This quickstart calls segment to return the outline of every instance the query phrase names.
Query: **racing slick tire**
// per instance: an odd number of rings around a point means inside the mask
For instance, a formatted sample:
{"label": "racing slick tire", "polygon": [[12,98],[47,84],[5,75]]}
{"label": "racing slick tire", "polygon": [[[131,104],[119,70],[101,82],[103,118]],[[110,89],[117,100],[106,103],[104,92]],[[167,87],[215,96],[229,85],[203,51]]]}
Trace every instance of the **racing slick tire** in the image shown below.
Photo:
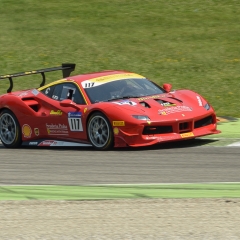
{"label": "racing slick tire", "polygon": [[90,117],[87,124],[87,128],[88,138],[91,143],[95,149],[100,150],[108,150],[112,148],[114,144],[114,137],[112,128],[110,123],[106,116],[103,113],[99,112],[94,112]]}
{"label": "racing slick tire", "polygon": [[20,146],[21,146],[22,141],[21,136],[21,129],[18,121],[15,115],[9,110],[3,110],[0,114],[0,139],[3,145],[8,148],[16,148]]}

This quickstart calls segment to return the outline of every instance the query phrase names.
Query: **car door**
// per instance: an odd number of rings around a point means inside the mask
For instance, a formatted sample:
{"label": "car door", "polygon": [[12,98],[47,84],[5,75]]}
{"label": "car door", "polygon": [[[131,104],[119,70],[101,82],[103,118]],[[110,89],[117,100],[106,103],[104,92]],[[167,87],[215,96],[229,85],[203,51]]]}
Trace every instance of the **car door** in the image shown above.
{"label": "car door", "polygon": [[[49,99],[47,104],[48,106],[48,117],[45,118],[46,136],[48,138],[74,140],[86,140],[86,132],[83,126],[82,118],[83,116],[83,110],[86,105],[86,103],[78,87],[75,83],[71,82],[63,82],[65,83],[60,83],[53,86],[47,87],[40,92],[44,93]],[[64,101],[67,102],[66,100],[72,100],[68,102],[72,102],[75,104],[62,104]]]}

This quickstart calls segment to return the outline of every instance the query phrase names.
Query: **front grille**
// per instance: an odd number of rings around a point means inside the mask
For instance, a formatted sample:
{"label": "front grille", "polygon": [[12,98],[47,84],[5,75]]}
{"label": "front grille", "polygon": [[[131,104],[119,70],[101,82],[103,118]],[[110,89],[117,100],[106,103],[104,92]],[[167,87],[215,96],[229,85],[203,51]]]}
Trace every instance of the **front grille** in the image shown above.
{"label": "front grille", "polygon": [[184,130],[188,130],[189,128],[189,123],[188,122],[184,122],[179,124],[179,129],[180,131]]}
{"label": "front grille", "polygon": [[161,134],[168,133],[172,133],[173,131],[172,126],[145,126],[143,131],[143,135]]}
{"label": "front grille", "polygon": [[195,122],[194,124],[194,128],[198,128],[203,127],[209,125],[213,123],[213,119],[212,116],[207,116],[209,117],[206,117]]}

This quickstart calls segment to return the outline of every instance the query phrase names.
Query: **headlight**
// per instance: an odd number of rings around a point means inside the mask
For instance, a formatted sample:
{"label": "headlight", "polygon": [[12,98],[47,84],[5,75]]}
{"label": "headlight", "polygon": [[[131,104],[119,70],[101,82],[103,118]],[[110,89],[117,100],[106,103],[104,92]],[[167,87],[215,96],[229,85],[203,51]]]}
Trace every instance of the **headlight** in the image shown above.
{"label": "headlight", "polygon": [[207,102],[204,106],[205,109],[208,110],[210,109],[210,106]]}
{"label": "headlight", "polygon": [[143,115],[132,115],[133,117],[139,120],[149,120],[151,119],[147,116]]}

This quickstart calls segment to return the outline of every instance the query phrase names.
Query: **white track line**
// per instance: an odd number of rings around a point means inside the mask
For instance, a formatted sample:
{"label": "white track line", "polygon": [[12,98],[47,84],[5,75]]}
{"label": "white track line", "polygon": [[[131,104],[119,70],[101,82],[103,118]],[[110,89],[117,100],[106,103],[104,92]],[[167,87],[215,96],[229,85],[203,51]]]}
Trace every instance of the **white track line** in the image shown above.
{"label": "white track line", "polygon": [[240,142],[237,142],[227,145],[229,147],[234,147],[232,146],[240,147]]}

